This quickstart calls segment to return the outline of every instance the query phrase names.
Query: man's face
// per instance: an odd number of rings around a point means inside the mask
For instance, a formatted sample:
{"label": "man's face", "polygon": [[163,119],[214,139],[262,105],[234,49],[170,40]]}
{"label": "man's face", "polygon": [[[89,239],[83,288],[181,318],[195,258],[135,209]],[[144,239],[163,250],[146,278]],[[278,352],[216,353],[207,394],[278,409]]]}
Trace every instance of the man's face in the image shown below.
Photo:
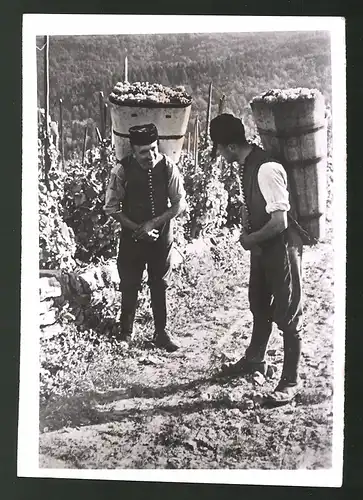
{"label": "man's face", "polygon": [[148,145],[132,145],[132,148],[135,158],[142,168],[146,170],[154,167],[158,161],[159,157],[158,143],[159,142],[155,141]]}
{"label": "man's face", "polygon": [[238,158],[235,149],[234,145],[224,145],[218,144],[217,153],[221,155],[228,163],[233,163],[231,162],[237,161]]}

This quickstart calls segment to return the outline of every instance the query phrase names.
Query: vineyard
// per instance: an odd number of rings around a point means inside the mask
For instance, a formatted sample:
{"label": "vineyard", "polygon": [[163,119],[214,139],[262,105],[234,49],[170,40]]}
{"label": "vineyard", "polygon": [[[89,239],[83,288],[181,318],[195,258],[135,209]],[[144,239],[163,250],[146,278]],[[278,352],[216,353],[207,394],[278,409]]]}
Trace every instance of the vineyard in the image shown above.
{"label": "vineyard", "polygon": [[[276,380],[262,382],[254,379],[216,380],[214,375],[222,363],[240,356],[248,343],[252,319],[247,305],[248,255],[238,243],[239,190],[234,166],[210,160],[211,144],[206,137],[201,136],[196,157],[188,151],[183,151],[179,164],[187,192],[188,212],[175,221],[174,273],[168,296],[169,326],[183,347],[171,355],[151,348],[152,320],[146,281],[139,296],[134,338],[130,345],[115,340],[121,304],[116,265],[117,243],[121,227],[103,213],[105,190],[110,171],[116,161],[113,147],[107,140],[64,163],[57,148],[42,141],[44,135],[40,124],[39,135],[39,195],[41,324],[40,423],[40,466],[55,468],[206,468],[316,469],[331,467],[332,411],[332,341],[333,323],[331,219],[332,162],[328,160],[328,236],[326,241],[306,250],[304,263],[306,336],[301,377],[306,383],[306,389],[293,404],[271,411],[261,406],[261,392],[276,385]],[[268,354],[280,370],[282,364],[282,339],[275,330]]]}
{"label": "vineyard", "polygon": [[[98,92],[103,91],[104,95],[109,95],[115,83],[124,75],[123,60],[128,55],[128,70],[129,82],[157,82],[165,86],[183,85],[193,97],[193,106],[187,132],[192,132],[193,124],[197,114],[204,129],[207,113],[208,85],[213,80],[212,115],[217,113],[219,101],[224,93],[227,97],[225,111],[242,117],[250,130],[254,124],[249,102],[254,96],[268,88],[280,88],[304,86],[317,88],[323,93],[327,103],[331,103],[330,33],[319,31],[315,32],[232,33],[145,35],[79,36],[51,36],[49,55],[49,90],[50,116],[60,124],[59,98],[62,98],[62,105],[64,137],[64,155],[69,160],[75,151],[82,152],[85,128],[89,127],[86,135],[87,147],[96,146],[98,142],[95,126],[99,126],[99,105]],[[37,37],[38,102],[41,107],[44,101],[44,41],[43,37]]]}
{"label": "vineyard", "polygon": [[[42,317],[43,324],[51,333],[52,322],[59,327],[70,326],[69,319],[73,318],[80,331],[85,331],[93,340],[94,330],[101,331],[104,338],[113,343],[117,325],[120,303],[116,263],[120,225],[112,218],[106,216],[103,210],[106,188],[110,172],[116,163],[115,151],[108,140],[102,141],[99,147],[94,147],[82,158],[76,156],[64,164],[57,149],[41,140],[45,136],[41,122],[39,128],[39,221],[40,235],[39,254],[40,272],[45,289],[44,313]],[[177,218],[174,225],[176,280],[174,285],[176,294],[183,294],[183,289],[192,282],[187,274],[191,271],[185,265],[189,257],[189,252],[198,251],[198,245],[207,246],[211,249],[216,263],[222,259],[221,248],[227,245],[238,227],[239,193],[235,167],[227,165],[220,161],[211,161],[211,145],[208,139],[202,138],[196,158],[187,151],[183,151],[179,164],[186,188],[188,211]],[[59,359],[55,367],[46,359],[40,382],[46,399],[59,386],[60,394],[63,389],[61,375],[69,377],[64,369],[56,370],[64,364]],[[147,290],[146,283],[139,299],[139,319],[143,318],[150,322],[151,314],[147,307]],[[104,287],[101,292],[89,277],[96,276],[101,272],[101,286],[112,284],[112,288]],[[52,297],[52,286],[60,289],[58,296]],[[46,155],[51,160],[46,173]],[[111,273],[114,278],[107,277],[107,273]],[[96,292],[91,296],[91,289]]]}

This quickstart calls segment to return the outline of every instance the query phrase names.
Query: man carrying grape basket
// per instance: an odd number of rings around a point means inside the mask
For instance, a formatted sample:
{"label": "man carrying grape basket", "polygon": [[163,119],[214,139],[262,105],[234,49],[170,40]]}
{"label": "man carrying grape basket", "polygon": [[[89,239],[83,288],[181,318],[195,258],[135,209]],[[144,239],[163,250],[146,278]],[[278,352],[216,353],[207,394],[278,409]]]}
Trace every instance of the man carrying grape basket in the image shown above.
{"label": "man carrying grape basket", "polygon": [[283,333],[284,359],[281,378],[273,393],[268,395],[268,399],[277,404],[289,403],[299,392],[301,387],[298,372],[301,350],[302,313],[301,267],[302,241],[295,229],[289,226],[287,214],[291,210],[286,172],[283,166],[272,158],[262,148],[247,142],[242,121],[230,114],[224,113],[211,120],[210,135],[214,145],[214,156],[218,151],[228,163],[237,162],[240,166],[240,175],[243,203],[241,211],[242,229],[239,241],[245,250],[250,250],[249,304],[253,317],[253,327],[250,343],[243,357],[235,363],[222,367],[221,375],[241,375],[258,371],[267,377],[271,370],[265,359],[266,350],[271,333],[273,320]]}
{"label": "man carrying grape basket", "polygon": [[160,153],[158,146],[158,131],[154,123],[131,127],[129,131],[131,154],[125,157],[112,169],[109,183],[106,191],[105,212],[115,218],[122,226],[118,258],[118,269],[122,296],[120,326],[120,340],[129,341],[132,335],[138,292],[141,286],[143,272],[147,264],[148,278],[155,329],[153,340],[155,346],[172,352],[178,349],[178,345],[166,329],[167,318],[166,291],[171,273],[171,256],[173,237],[171,221],[186,208],[185,195],[182,178],[176,166],[167,156]]}

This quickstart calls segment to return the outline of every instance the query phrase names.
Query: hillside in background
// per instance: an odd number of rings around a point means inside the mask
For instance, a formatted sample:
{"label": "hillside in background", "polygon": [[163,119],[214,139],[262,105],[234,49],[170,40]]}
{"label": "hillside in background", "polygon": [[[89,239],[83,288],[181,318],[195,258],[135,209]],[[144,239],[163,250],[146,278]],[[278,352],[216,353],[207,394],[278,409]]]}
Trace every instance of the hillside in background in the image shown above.
{"label": "hillside in background", "polygon": [[[125,55],[128,55],[129,81],[142,81],[157,82],[166,85],[184,85],[194,98],[189,128],[198,112],[203,131],[205,125],[209,82],[213,81],[212,117],[216,114],[220,97],[226,95],[225,111],[234,113],[243,119],[249,133],[253,133],[253,123],[249,106],[250,99],[257,94],[270,88],[307,87],[320,89],[330,104],[331,94],[330,38],[328,32],[313,32],[231,33],[223,34],[116,35],[98,36],[50,36],[50,112],[53,120],[59,120],[59,98],[64,101],[65,151],[68,157],[72,151],[80,149],[85,126],[89,126],[88,148],[96,142],[95,126],[99,124],[98,92],[102,90],[107,98],[115,83],[123,79]],[[44,107],[43,80],[43,51],[37,49],[38,95],[38,105]],[[37,45],[39,49],[43,46],[43,37],[37,37]]]}

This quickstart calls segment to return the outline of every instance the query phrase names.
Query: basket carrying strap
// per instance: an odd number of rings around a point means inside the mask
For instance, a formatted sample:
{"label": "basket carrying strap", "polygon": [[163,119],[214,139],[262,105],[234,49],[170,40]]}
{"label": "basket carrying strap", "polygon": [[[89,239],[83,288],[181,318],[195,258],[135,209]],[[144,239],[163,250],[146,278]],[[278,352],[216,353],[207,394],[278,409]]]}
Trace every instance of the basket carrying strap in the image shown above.
{"label": "basket carrying strap", "polygon": [[[318,243],[318,239],[312,236],[300,225],[296,219],[292,215],[290,210],[287,214],[288,219],[293,227],[297,230],[299,234],[304,245],[314,245]],[[295,206],[297,202],[298,195],[293,182],[289,181],[289,192],[292,197],[294,201],[293,202]],[[289,180],[289,174],[288,170],[284,167],[287,175]]]}
{"label": "basket carrying strap", "polygon": [[302,240],[303,244],[311,245],[315,245],[318,243],[318,239],[312,236],[294,219],[290,213],[291,212],[287,212],[287,216],[292,225],[296,228],[300,235]]}
{"label": "basket carrying strap", "polygon": [[[160,135],[159,134],[158,139],[163,140],[175,140],[180,139],[184,137],[184,134],[180,134],[178,135]],[[127,139],[130,139],[130,135],[129,134],[121,133],[113,129],[113,132],[116,136]]]}

